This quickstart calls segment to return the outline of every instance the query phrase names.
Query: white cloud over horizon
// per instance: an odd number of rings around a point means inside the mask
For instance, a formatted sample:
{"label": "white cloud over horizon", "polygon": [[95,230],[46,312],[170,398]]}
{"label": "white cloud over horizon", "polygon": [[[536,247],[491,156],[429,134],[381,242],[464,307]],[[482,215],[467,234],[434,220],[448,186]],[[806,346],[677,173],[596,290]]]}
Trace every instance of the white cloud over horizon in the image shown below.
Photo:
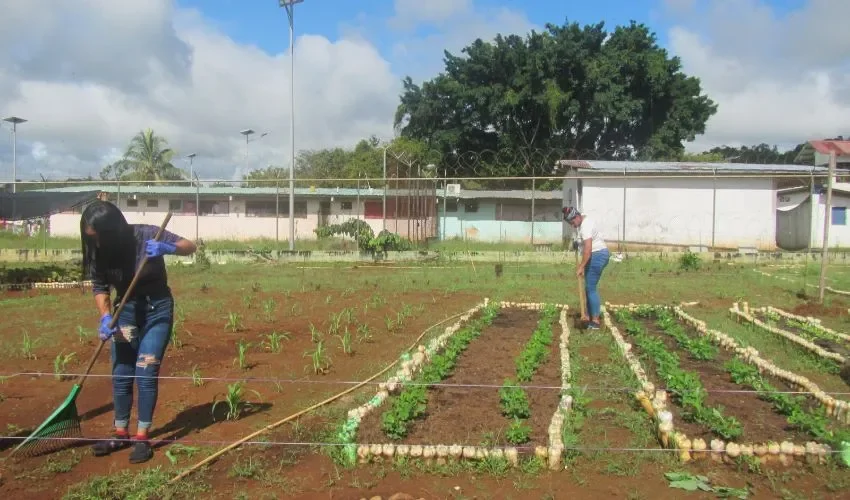
{"label": "white cloud over horizon", "polygon": [[[5,5],[0,27],[0,59],[0,117],[16,115],[30,120],[18,127],[18,178],[31,179],[97,175],[103,166],[119,156],[133,135],[148,126],[160,133],[179,154],[198,153],[194,165],[202,178],[233,179],[246,170],[244,127],[270,134],[250,143],[247,170],[272,164],[288,166],[290,146],[290,62],[288,50],[275,55],[235,41],[197,11],[176,9],[171,0],[132,2],[109,0],[79,0],[72,8],[55,0],[29,0]],[[840,29],[843,14],[850,14],[850,4],[811,0],[802,8],[783,18],[757,0],[714,0],[706,11],[698,11],[694,0],[664,0],[672,26],[668,33],[670,51],[682,58],[685,71],[701,78],[704,90],[719,104],[719,110],[689,150],[703,150],[714,146],[762,143],[790,145],[812,138],[850,133],[850,40]],[[310,33],[296,37],[296,147],[300,150],[339,146],[349,147],[372,134],[389,140],[403,75],[426,78],[442,68],[443,49],[456,52],[476,37],[487,39],[498,33],[524,33],[536,27],[517,7],[477,8],[472,0],[421,2],[395,0],[395,11],[381,23],[395,36],[387,55],[355,30],[334,40]],[[0,139],[0,183],[11,179],[11,148],[6,138],[9,127],[4,122]],[[412,27],[428,26],[427,34],[421,34]],[[177,166],[189,167],[177,158]]]}

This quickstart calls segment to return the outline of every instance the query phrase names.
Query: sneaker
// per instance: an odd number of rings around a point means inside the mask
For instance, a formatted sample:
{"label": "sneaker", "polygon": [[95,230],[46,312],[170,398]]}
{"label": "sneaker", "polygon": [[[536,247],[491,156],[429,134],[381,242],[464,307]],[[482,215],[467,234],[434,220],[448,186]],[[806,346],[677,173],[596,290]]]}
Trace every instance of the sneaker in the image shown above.
{"label": "sneaker", "polygon": [[131,464],[136,464],[145,462],[151,459],[153,455],[153,450],[147,437],[141,437],[137,436],[133,438],[134,443],[129,459]]}
{"label": "sneaker", "polygon": [[598,330],[600,329],[600,325],[598,322],[590,321],[586,324],[586,329],[591,330]]}
{"label": "sneaker", "polygon": [[97,441],[92,447],[92,449],[94,456],[105,456],[130,446],[130,438],[128,433],[121,433],[115,432],[112,438]]}

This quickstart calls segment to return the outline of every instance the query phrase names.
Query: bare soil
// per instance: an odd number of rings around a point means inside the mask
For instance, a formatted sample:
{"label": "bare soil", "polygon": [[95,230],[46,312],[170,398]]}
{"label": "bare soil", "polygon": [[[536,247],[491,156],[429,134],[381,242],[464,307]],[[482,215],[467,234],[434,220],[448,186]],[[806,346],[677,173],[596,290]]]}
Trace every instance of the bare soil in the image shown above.
{"label": "bare soil", "polygon": [[[412,424],[408,435],[398,443],[412,444],[510,445],[503,433],[512,422],[501,414],[499,388],[508,377],[516,382],[516,366],[515,361],[532,335],[539,317],[539,312],[513,308],[503,308],[491,325],[487,326],[459,357],[453,373],[442,382],[467,386],[451,387],[440,386],[429,388],[426,415]],[[532,430],[530,441],[521,446],[543,446],[548,444],[548,426],[558,403],[559,393],[557,389],[526,388],[531,416],[526,422]],[[382,407],[368,414],[361,423],[358,433],[358,443],[376,443],[391,442],[381,427],[381,416],[392,404],[393,398],[389,398]],[[530,383],[521,385],[560,387],[560,366],[557,341],[553,340],[547,359],[538,368]],[[553,329],[556,336],[561,334],[556,323]],[[472,385],[492,385],[497,387],[468,387]]]}

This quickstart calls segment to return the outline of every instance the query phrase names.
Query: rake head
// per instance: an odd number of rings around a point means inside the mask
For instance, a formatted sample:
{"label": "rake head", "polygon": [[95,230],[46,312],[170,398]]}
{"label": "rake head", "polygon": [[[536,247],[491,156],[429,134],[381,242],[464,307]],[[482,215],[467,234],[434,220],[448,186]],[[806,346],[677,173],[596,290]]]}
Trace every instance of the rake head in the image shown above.
{"label": "rake head", "polygon": [[11,456],[20,454],[26,456],[35,456],[55,451],[72,443],[76,437],[80,437],[81,433],[80,420],[75,403],[76,398],[81,388],[79,385],[75,385],[66,400],[28,437],[12,451]]}

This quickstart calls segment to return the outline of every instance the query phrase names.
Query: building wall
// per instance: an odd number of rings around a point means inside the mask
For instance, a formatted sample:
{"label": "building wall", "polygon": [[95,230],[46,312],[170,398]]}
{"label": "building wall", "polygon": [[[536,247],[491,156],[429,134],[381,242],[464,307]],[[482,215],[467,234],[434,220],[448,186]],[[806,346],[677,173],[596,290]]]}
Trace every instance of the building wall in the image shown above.
{"label": "building wall", "polygon": [[812,205],[809,190],[778,194],[777,211],[777,222],[776,231],[777,245],[781,250],[794,251],[807,249],[812,238]]}
{"label": "building wall", "polygon": [[[562,238],[562,224],[558,213],[561,208],[561,200],[536,200],[534,210],[534,225],[531,221],[531,199],[527,200],[478,200],[477,210],[473,212],[468,211],[464,200],[456,200],[457,209],[443,214],[444,204],[440,202],[438,225],[443,228],[440,233],[444,239],[459,239],[490,242],[513,242],[528,243],[532,241],[532,225],[534,243],[560,243]],[[450,205],[453,200],[449,198]]]}
{"label": "building wall", "polygon": [[[712,178],[669,178],[665,179],[629,177],[626,181],[625,206],[623,200],[624,178],[584,178],[580,183],[582,210],[595,217],[605,239],[611,243],[618,240],[652,244],[694,245],[712,245],[712,207],[714,182]],[[776,197],[772,178],[730,179],[717,178],[716,207],[714,219],[714,244],[718,247],[755,247],[766,250],[775,249]]]}
{"label": "building wall", "polygon": [[[832,201],[833,212],[837,217],[830,217],[829,239],[828,246],[845,248],[850,246],[850,197],[833,192]],[[817,205],[812,222],[813,226],[812,231],[813,236],[812,243],[812,248],[821,248],[823,244],[826,193],[813,195]],[[845,213],[842,222],[840,212]]]}
{"label": "building wall", "polygon": [[[261,238],[274,239],[277,233],[280,240],[288,240],[289,230],[288,199],[280,198],[280,212],[287,212],[276,219],[273,213],[269,216],[247,216],[245,207],[247,200],[234,197],[231,201],[225,197],[218,201],[229,204],[226,214],[202,215],[196,218],[193,204],[190,213],[174,212],[168,229],[187,238],[196,238],[196,227],[200,238],[211,240],[245,240]],[[160,225],[169,208],[169,200],[176,197],[156,198],[158,207],[146,207],[146,198],[139,197],[137,207],[128,207],[128,198],[123,196],[118,203],[129,223]],[[342,200],[330,201],[330,213],[327,218],[326,224],[338,224],[357,217],[365,220],[377,235],[383,228],[383,218],[364,218],[364,199],[358,207],[356,200],[344,200],[351,203],[351,209],[342,209]],[[307,199],[306,214],[299,212],[297,205],[294,218],[296,239],[316,239],[315,231],[319,224],[320,199]],[[80,212],[55,214],[50,217],[50,231],[53,236],[79,236]],[[387,229],[405,237],[408,233],[408,220],[387,218]],[[428,219],[428,223],[434,224],[433,217]]]}

